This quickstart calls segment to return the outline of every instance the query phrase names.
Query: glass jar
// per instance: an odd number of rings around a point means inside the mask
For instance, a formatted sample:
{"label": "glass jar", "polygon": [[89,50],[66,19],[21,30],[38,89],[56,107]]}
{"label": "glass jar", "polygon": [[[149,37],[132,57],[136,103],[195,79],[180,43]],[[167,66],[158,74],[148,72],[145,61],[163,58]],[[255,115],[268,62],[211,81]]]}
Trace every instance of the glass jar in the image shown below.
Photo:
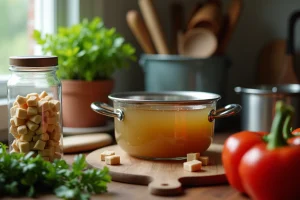
{"label": "glass jar", "polygon": [[8,92],[7,96],[8,100],[9,133],[8,138],[10,152],[21,152],[26,154],[31,151],[42,156],[45,160],[54,161],[52,160],[62,158],[63,153],[62,138],[61,99],[61,84],[56,75],[58,61],[57,57],[49,56],[33,56],[25,57],[10,57],[10,66],[11,76],[7,83]]}

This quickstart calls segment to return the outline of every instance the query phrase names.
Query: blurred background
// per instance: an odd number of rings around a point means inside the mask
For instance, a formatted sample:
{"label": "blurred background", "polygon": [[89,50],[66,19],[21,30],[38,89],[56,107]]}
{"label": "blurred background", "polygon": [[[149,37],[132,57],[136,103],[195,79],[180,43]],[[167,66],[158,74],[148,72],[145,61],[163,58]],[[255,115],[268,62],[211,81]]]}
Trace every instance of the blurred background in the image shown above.
{"label": "blurred background", "polygon": [[[256,69],[260,52],[264,46],[273,39],[281,38],[285,39],[287,36],[288,19],[290,14],[294,11],[300,8],[300,1],[294,0],[289,0],[285,1],[279,0],[266,0],[262,1],[258,0],[243,0],[243,7],[240,18],[226,52],[225,52],[233,62],[229,70],[227,90],[228,102],[234,102],[239,101],[239,97],[235,93],[233,88],[237,86],[250,86],[255,84]],[[137,1],[109,0],[111,1],[103,1],[105,9],[103,13],[104,19],[107,25],[114,26],[125,35],[126,38],[137,46],[139,52],[142,52],[128,28],[124,17],[129,9],[138,9]],[[119,72],[115,75],[118,81],[115,90],[134,90],[143,89],[143,73],[138,65],[129,71]],[[170,18],[169,5],[175,1],[169,0],[162,1],[154,1],[158,11],[159,16],[166,34],[170,36],[170,22],[173,20]],[[190,0],[186,0],[178,1],[174,2],[180,2],[184,5],[186,21],[194,5],[200,1]],[[300,24],[296,26],[295,43],[296,49],[299,49],[300,37]],[[227,0],[223,0],[224,6],[225,10],[230,2]]]}
{"label": "blurred background", "polygon": [[[0,113],[4,113],[2,118],[0,115],[0,130],[7,129],[6,84],[9,75],[8,57],[14,55],[20,55],[41,54],[41,51],[32,38],[33,29],[39,30],[43,33],[56,33],[59,26],[70,26],[79,22],[84,18],[92,19],[97,16],[101,17],[108,28],[114,27],[118,32],[124,36],[126,41],[134,45],[137,51],[137,62],[132,62],[130,68],[117,71],[113,76],[115,80],[113,92],[128,91],[140,91],[145,90],[145,72],[138,62],[144,52],[129,27],[126,18],[128,11],[133,10],[141,13],[137,0],[50,0],[46,1],[38,0],[0,0],[1,9],[0,16],[0,96]],[[264,77],[268,78],[273,72],[264,66],[266,62],[272,65],[282,61],[286,53],[285,43],[288,35],[288,22],[292,13],[300,10],[300,0],[263,0],[243,0],[237,23],[232,33],[227,47],[223,53],[230,62],[227,72],[220,77],[227,79],[223,82],[219,80],[218,69],[214,69],[207,78],[214,84],[221,87],[218,93],[225,97],[224,103],[241,103],[241,98],[233,89],[238,86],[250,87],[260,83],[257,79],[259,78],[262,84]],[[167,47],[174,46],[174,31],[172,24],[180,17],[185,29],[197,5],[207,2],[203,0],[152,0],[163,31],[166,37]],[[296,21],[293,44],[295,48],[295,60],[294,67],[299,76],[300,63],[297,54],[300,44],[300,24]],[[223,16],[227,13],[230,5],[235,0],[219,0]],[[183,14],[174,17],[171,12],[171,6],[175,4],[180,5]],[[281,41],[279,49],[273,48],[275,43],[269,43],[277,39]],[[175,75],[171,72],[164,77],[177,79]],[[266,68],[262,73],[261,68]],[[263,60],[264,56],[268,58]]]}
{"label": "blurred background", "polygon": [[[45,33],[57,30],[57,26],[70,25],[77,22],[81,19],[86,17],[91,19],[95,16],[101,16],[104,20],[106,26],[110,27],[114,27],[131,43],[137,48],[138,56],[143,52],[126,23],[126,13],[132,9],[139,10],[138,2],[135,0],[100,0],[50,1],[44,2],[36,0],[0,0],[1,11],[0,51],[0,73],[4,75],[9,73],[8,68],[8,59],[9,55],[21,55],[28,54],[33,52],[33,42],[30,38],[30,33],[34,27],[43,29]],[[264,45],[273,39],[279,38],[286,39],[287,35],[287,23],[289,15],[298,8],[300,9],[300,1],[294,0],[289,0],[285,1],[279,0],[244,0],[240,18],[227,49],[225,53],[231,60],[232,64],[229,70],[228,77],[228,83],[226,87],[226,92],[229,102],[235,102],[240,100],[233,90],[234,86],[252,86],[255,82],[256,70],[259,54]],[[171,22],[170,5],[175,2],[182,4],[184,11],[184,21],[186,22],[196,4],[205,1],[193,0],[165,0],[163,1],[155,0],[153,1],[166,36],[169,47],[171,44]],[[116,79],[114,91],[140,90],[144,90],[144,74],[141,67],[137,63],[133,63],[133,67],[128,70],[122,70],[117,72],[114,76]],[[296,26],[295,43],[296,49],[299,49],[300,36],[300,25]],[[228,0],[222,0],[222,9],[226,10],[230,1]],[[46,10],[39,9],[42,5],[40,4],[48,4]],[[49,23],[45,24],[46,20],[42,18],[48,18]],[[51,13],[51,9],[56,12]]]}

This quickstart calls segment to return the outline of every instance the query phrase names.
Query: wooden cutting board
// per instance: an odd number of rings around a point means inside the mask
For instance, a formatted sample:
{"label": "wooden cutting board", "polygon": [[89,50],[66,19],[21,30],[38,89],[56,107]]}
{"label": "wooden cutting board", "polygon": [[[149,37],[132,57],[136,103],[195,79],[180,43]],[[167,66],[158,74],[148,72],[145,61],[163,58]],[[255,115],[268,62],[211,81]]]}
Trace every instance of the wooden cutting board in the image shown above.
{"label": "wooden cutting board", "polygon": [[[182,186],[201,186],[227,183],[227,181],[221,159],[221,154],[223,146],[224,145],[212,144],[208,150],[204,154],[210,157],[210,165],[202,167],[202,171],[196,172],[188,172],[183,169],[183,163],[186,160],[176,161],[156,161],[144,160],[133,157],[130,156],[117,145],[105,147],[91,152],[86,158],[87,163],[92,167],[102,169],[105,165],[110,169],[110,173],[113,181],[143,185],[148,185],[149,192],[156,195],[165,196],[170,196],[182,194],[183,191]],[[113,166],[111,165],[106,165],[105,162],[100,160],[100,153],[106,150],[111,150],[116,152],[121,158],[121,164]]]}
{"label": "wooden cutting board", "polygon": [[70,136],[66,137],[63,138],[63,145],[64,153],[75,153],[87,151],[91,151],[105,146],[111,145],[113,142],[112,136],[106,133],[89,133],[91,134],[86,134]]}

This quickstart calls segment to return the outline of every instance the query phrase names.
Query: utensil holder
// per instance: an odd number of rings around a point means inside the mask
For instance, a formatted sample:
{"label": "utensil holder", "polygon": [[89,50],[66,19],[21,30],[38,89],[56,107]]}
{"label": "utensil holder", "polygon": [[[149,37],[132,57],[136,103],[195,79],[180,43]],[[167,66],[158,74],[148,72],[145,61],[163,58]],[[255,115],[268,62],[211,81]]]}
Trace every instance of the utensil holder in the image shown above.
{"label": "utensil holder", "polygon": [[230,59],[226,56],[214,56],[204,59],[193,58],[176,55],[157,55],[143,54],[140,59],[139,62],[144,71],[145,90],[150,92],[163,91],[200,91],[214,93],[221,95],[222,97],[218,105],[223,106],[227,104],[226,99],[226,92],[228,73],[231,63]]}

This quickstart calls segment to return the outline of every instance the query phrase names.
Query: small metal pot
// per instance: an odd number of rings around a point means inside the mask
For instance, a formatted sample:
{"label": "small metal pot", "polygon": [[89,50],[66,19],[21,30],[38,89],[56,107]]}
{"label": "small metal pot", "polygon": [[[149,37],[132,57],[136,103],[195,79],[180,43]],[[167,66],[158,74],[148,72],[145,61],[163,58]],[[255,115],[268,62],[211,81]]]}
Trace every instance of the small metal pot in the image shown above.
{"label": "small metal pot", "polygon": [[236,87],[234,91],[241,95],[241,99],[243,110],[241,114],[242,118],[242,129],[252,131],[264,131],[269,132],[271,127],[272,122],[275,114],[275,107],[276,101],[281,100],[293,106],[295,110],[295,115],[293,121],[293,127],[295,128],[300,127],[300,122],[299,118],[300,110],[300,84],[288,84],[284,85],[263,85],[252,88],[248,88]]}
{"label": "small metal pot", "polygon": [[115,137],[119,146],[130,155],[146,159],[178,159],[185,158],[187,153],[196,152],[203,152],[209,147],[212,141],[214,132],[214,119],[231,116],[237,113],[242,109],[238,104],[232,104],[216,111],[216,104],[220,97],[218,94],[199,92],[158,92],[154,93],[142,92],[128,92],[109,95],[109,99],[113,100],[113,107],[104,103],[96,102],[92,103],[91,108],[98,113],[115,118]]}

